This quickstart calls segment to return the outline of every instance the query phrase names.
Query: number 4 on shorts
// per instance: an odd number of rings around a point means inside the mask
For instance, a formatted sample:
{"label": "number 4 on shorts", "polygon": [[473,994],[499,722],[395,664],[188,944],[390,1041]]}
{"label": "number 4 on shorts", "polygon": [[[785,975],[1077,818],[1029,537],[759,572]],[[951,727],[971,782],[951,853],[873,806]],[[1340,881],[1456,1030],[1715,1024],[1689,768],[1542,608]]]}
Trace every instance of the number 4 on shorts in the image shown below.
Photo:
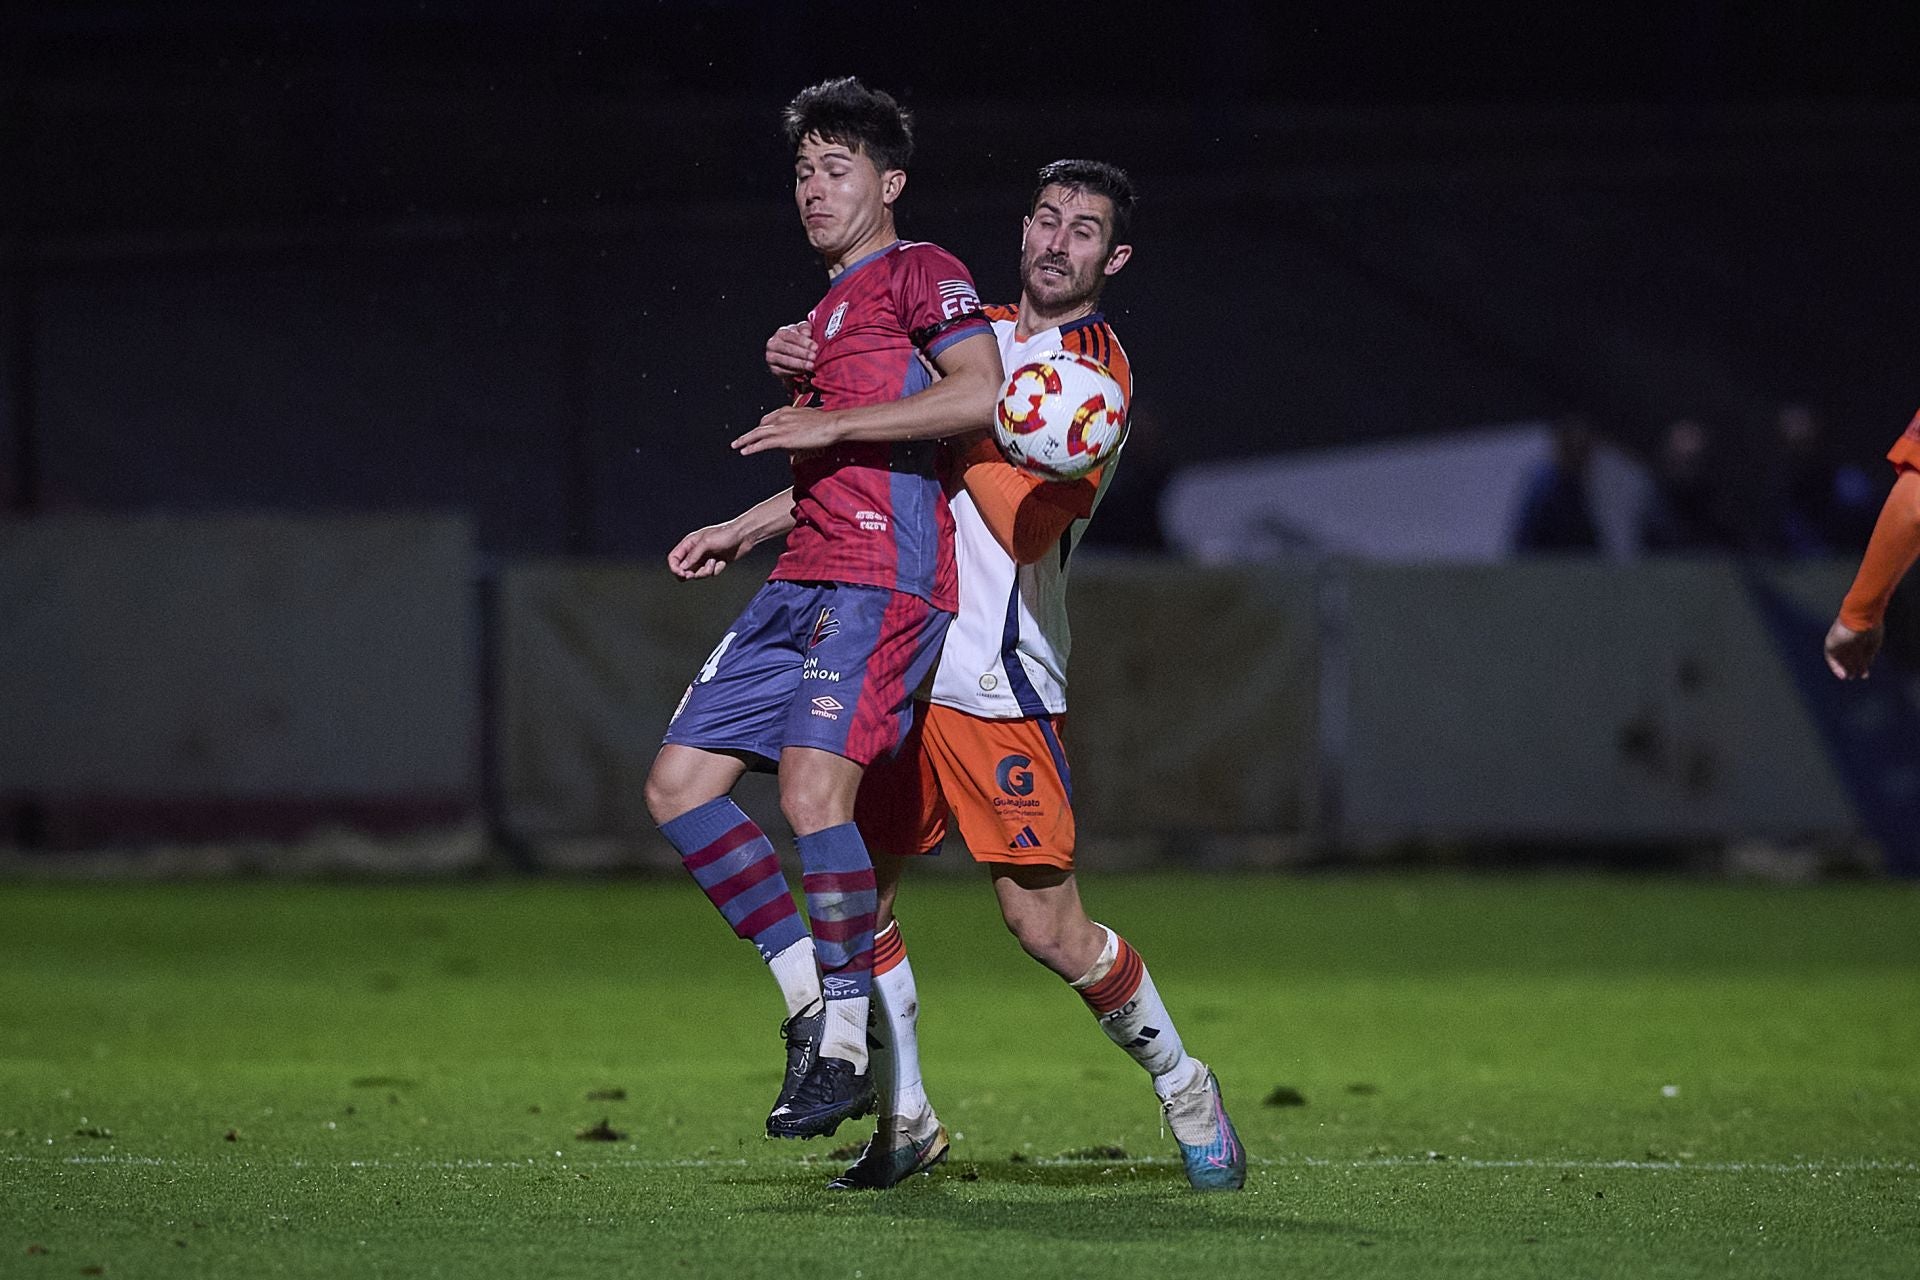
{"label": "number 4 on shorts", "polygon": [[704,662],[697,678],[697,683],[706,683],[712,680],[716,674],[718,665],[731,644],[736,639],[737,633],[729,631],[722,639]]}

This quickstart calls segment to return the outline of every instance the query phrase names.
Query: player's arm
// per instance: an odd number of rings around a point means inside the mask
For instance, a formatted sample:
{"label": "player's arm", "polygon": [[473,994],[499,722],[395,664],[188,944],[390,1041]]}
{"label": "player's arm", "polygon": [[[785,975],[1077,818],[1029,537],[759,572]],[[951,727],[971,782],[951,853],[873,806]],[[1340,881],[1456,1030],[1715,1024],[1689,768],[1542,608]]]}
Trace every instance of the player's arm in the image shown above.
{"label": "player's arm", "polygon": [[1828,666],[1839,679],[1865,679],[1884,638],[1883,618],[1893,590],[1920,555],[1920,471],[1903,466],[1882,509],[1853,584],[1824,642]]}
{"label": "player's arm", "polygon": [[793,490],[789,488],[758,503],[730,520],[693,531],[681,539],[669,553],[668,568],[680,580],[692,580],[718,575],[730,563],[761,543],[775,537],[784,537],[795,525]]}
{"label": "player's arm", "polygon": [[990,422],[1004,376],[997,343],[984,327],[941,348],[932,358],[942,377],[927,389],[895,401],[840,410],[823,410],[791,406],[775,410],[751,430],[731,443],[743,456],[771,450],[797,452],[841,443],[932,439],[979,430]]}
{"label": "player's arm", "polygon": [[1034,563],[1051,553],[1073,522],[1091,515],[1098,488],[1100,469],[1073,481],[1050,482],[1022,471],[1006,462],[985,432],[969,438],[956,449],[962,483],[993,538],[1019,565]]}

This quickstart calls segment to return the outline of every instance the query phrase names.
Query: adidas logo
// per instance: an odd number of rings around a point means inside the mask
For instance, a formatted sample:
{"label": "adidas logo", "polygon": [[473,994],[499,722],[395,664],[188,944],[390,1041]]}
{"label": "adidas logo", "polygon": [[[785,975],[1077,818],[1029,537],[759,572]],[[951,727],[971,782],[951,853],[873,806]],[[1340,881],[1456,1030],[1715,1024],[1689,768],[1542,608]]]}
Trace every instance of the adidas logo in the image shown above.
{"label": "adidas logo", "polygon": [[1041,842],[1030,826],[1024,826],[1017,836],[1010,842],[1008,847],[1012,849],[1028,849],[1040,847]]}

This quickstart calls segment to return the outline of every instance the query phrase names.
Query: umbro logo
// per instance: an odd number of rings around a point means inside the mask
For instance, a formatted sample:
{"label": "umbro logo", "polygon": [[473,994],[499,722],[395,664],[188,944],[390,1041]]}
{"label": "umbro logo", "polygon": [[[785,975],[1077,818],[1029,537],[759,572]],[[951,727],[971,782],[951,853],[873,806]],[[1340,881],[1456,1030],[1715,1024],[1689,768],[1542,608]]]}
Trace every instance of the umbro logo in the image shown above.
{"label": "umbro logo", "polygon": [[857,980],[838,976],[828,976],[823,978],[822,983],[824,992],[829,994],[856,988],[859,984]]}
{"label": "umbro logo", "polygon": [[844,709],[844,704],[830,695],[823,695],[811,699],[812,715],[836,721],[839,717],[838,713]]}
{"label": "umbro logo", "polygon": [[1010,849],[1029,849],[1041,847],[1041,842],[1030,826],[1024,826],[1021,830],[1009,844]]}
{"label": "umbro logo", "polygon": [[1160,1030],[1152,1027],[1143,1027],[1139,1035],[1127,1044],[1127,1048],[1136,1049],[1144,1047],[1161,1034]]}

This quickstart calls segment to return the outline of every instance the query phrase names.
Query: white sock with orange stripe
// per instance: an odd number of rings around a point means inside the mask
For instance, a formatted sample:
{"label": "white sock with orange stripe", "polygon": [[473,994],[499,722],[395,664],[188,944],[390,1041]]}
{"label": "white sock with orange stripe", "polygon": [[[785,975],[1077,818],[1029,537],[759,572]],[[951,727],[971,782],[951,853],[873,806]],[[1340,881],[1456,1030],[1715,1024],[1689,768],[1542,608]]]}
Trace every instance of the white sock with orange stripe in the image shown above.
{"label": "white sock with orange stripe", "polygon": [[874,1011],[869,1023],[869,1042],[882,1115],[916,1118],[932,1111],[924,1088],[917,1045],[918,998],[912,969],[896,921],[875,935],[873,978]]}
{"label": "white sock with orange stripe", "polygon": [[1151,1073],[1156,1094],[1163,1100],[1190,1084],[1202,1067],[1188,1054],[1152,979],[1138,953],[1112,929],[1099,924],[1107,939],[1101,954],[1089,971],[1071,984],[1094,1013],[1106,1035]]}

